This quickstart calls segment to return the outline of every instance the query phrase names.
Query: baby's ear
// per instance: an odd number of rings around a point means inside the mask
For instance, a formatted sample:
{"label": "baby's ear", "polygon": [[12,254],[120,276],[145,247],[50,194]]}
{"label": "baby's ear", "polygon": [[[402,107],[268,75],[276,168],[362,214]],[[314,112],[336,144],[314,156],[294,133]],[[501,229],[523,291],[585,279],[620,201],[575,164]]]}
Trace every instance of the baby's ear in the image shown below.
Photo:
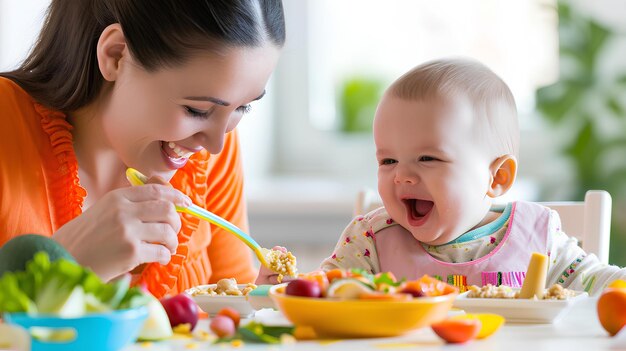
{"label": "baby's ear", "polygon": [[498,197],[504,195],[511,187],[516,179],[517,163],[515,156],[508,154],[500,157],[493,161],[490,167],[491,183],[487,195],[492,198]]}

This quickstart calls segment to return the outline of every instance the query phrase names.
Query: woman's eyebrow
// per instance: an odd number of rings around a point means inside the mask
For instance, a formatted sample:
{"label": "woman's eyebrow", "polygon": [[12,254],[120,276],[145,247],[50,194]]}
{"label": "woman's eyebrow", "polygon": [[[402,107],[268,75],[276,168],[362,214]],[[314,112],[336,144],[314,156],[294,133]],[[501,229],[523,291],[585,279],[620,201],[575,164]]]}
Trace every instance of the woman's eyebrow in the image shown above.
{"label": "woman's eyebrow", "polygon": [[[231,104],[221,99],[209,96],[190,96],[184,98],[185,100],[202,101],[207,101],[222,106],[230,106]],[[265,89],[259,96],[252,100],[252,101],[256,101],[261,99],[266,93]]]}
{"label": "woman's eyebrow", "polygon": [[218,105],[225,106],[230,106],[230,103],[229,103],[225,101],[214,97],[206,96],[191,96],[189,97],[188,97],[183,98],[187,100],[200,101],[206,101],[211,102]]}

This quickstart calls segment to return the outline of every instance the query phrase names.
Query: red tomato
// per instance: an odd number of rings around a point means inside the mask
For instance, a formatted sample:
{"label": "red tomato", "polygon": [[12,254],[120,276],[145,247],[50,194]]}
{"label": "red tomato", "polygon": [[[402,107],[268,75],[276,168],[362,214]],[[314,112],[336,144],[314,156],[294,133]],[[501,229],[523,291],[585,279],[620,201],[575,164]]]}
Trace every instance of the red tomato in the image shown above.
{"label": "red tomato", "polygon": [[477,319],[448,319],[431,325],[432,330],[440,337],[449,343],[462,343],[476,338],[481,328],[481,322]]}

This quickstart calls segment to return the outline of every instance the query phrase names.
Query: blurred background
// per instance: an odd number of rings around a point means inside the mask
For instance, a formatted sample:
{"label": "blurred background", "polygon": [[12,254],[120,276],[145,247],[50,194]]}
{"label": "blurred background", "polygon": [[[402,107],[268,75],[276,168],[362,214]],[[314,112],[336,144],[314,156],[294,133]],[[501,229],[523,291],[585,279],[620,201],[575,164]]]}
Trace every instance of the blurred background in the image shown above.
{"label": "blurred background", "polygon": [[[603,189],[612,193],[613,205],[610,263],[626,266],[626,217],[626,155],[626,21],[626,2],[615,0],[578,1],[570,0],[438,0],[284,0],[287,26],[287,42],[277,69],[269,84],[267,97],[256,104],[240,125],[246,172],[246,188],[250,215],[251,233],[263,246],[284,245],[298,257],[300,271],[314,270],[321,260],[330,254],[341,232],[350,220],[357,193],[362,188],[376,188],[376,163],[371,131],[371,123],[377,100],[390,82],[411,68],[425,61],[446,56],[465,56],[480,60],[502,77],[512,90],[518,105],[522,135],[519,177],[513,189],[502,201],[517,199],[536,201],[582,200],[587,189]],[[15,67],[26,55],[40,28],[47,0],[0,0],[0,71]]]}

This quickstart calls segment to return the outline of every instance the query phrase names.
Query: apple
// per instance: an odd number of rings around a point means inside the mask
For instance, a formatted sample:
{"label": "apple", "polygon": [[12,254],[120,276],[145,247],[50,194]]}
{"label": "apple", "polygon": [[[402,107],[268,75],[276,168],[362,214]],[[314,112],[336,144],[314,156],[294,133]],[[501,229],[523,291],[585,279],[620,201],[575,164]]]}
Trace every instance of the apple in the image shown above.
{"label": "apple", "polygon": [[311,297],[318,298],[316,297],[321,297],[322,293],[319,283],[316,281],[304,279],[296,279],[289,282],[286,288],[285,293],[292,296]]}
{"label": "apple", "polygon": [[170,322],[171,327],[173,328],[181,324],[187,323],[190,324],[190,330],[194,329],[197,323],[198,319],[199,308],[193,299],[184,293],[170,297],[162,298],[160,301],[166,312]]}

